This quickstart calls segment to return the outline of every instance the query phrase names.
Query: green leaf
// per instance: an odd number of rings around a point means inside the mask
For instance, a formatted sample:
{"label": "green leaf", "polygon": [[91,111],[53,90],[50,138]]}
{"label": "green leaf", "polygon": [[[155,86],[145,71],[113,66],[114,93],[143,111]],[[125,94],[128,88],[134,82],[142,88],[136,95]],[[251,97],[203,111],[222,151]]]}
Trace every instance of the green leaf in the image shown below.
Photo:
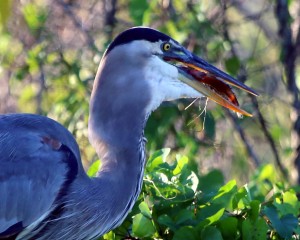
{"label": "green leaf", "polygon": [[236,194],[234,194],[232,201],[232,205],[233,209],[239,208],[240,209],[246,208],[244,207],[250,204],[251,197],[247,187],[248,186],[243,186],[245,187],[240,188]]}
{"label": "green leaf", "polygon": [[87,175],[90,177],[95,177],[97,172],[98,172],[99,169],[101,165],[101,161],[99,160],[98,160],[94,162],[89,168],[87,172]]}
{"label": "green leaf", "polygon": [[298,208],[300,203],[299,203],[296,193],[292,190],[290,190],[283,193],[283,202],[289,204],[295,208]]}
{"label": "green leaf", "polygon": [[292,214],[288,214],[280,218],[277,212],[275,207],[271,206],[272,207],[265,207],[264,211],[263,211],[266,216],[268,217],[274,228],[278,233],[281,237],[286,238],[290,238],[292,235],[295,228],[296,230],[298,223],[298,219],[294,216]]}
{"label": "green leaf", "polygon": [[193,218],[194,220],[194,214],[192,210],[185,209],[181,209],[183,210],[179,211],[174,220],[177,225],[184,224],[188,224],[190,223]]}
{"label": "green leaf", "polygon": [[146,217],[150,219],[152,218],[152,215],[148,206],[146,202],[142,202],[139,204],[139,208],[142,214]]}
{"label": "green leaf", "polygon": [[199,181],[198,190],[203,192],[205,194],[202,199],[204,202],[209,200],[217,193],[219,189],[224,183],[224,178],[222,173],[218,170],[212,170],[206,175],[199,178]]}
{"label": "green leaf", "polygon": [[272,183],[274,179],[274,172],[276,172],[276,170],[275,170],[273,165],[271,164],[267,164],[263,166],[262,167],[259,172],[258,179],[258,180],[262,181],[267,179],[271,181]]}
{"label": "green leaf", "polygon": [[200,238],[197,235],[197,233],[195,229],[190,226],[183,226],[185,227],[181,227],[180,229],[176,231],[174,235],[173,240],[181,240],[185,239],[192,240],[197,240]]}
{"label": "green leaf", "polygon": [[242,222],[242,239],[245,240],[250,240],[254,239],[252,235],[253,235],[252,229],[253,229],[252,223],[251,223],[249,219],[246,219],[246,220]]}
{"label": "green leaf", "polygon": [[236,239],[237,233],[238,222],[237,218],[232,217],[228,217],[220,221],[218,225],[224,239]]}
{"label": "green leaf", "polygon": [[231,201],[234,195],[237,191],[236,181],[235,180],[231,180],[225,185],[220,188],[216,196],[212,198],[214,199],[212,200],[214,203],[221,204],[225,207],[228,207],[232,205],[232,201]]}
{"label": "green leaf", "polygon": [[212,226],[207,226],[209,227],[204,228],[201,233],[201,240],[223,240],[223,238],[220,232],[217,228]]}
{"label": "green leaf", "polygon": [[296,193],[292,190],[291,190],[284,192],[282,195],[282,203],[274,203],[274,204],[278,209],[282,215],[291,214],[295,215],[293,216],[297,216],[299,215],[300,203],[297,198]]}
{"label": "green leaf", "polygon": [[148,1],[146,0],[130,0],[129,3],[129,11],[131,16],[134,21],[135,25],[139,26],[142,25],[143,25],[143,19],[144,13],[148,7]]}
{"label": "green leaf", "polygon": [[201,229],[206,226],[214,223],[219,220],[222,216],[224,212],[225,208],[222,207],[222,205],[214,204],[209,205],[201,206],[200,210],[198,212],[198,219],[199,223],[197,226],[198,229]]}
{"label": "green leaf", "polygon": [[242,223],[242,239],[245,240],[263,240],[267,239],[267,233],[268,227],[264,219],[262,218],[260,218],[253,222],[249,219],[244,220]]}
{"label": "green leaf", "polygon": [[181,173],[182,169],[186,166],[188,162],[188,158],[185,156],[183,156],[177,160],[177,164],[175,169],[173,170],[173,174],[176,175]]}
{"label": "green leaf", "polygon": [[207,218],[209,220],[210,224],[212,224],[216,222],[222,217],[225,210],[225,208],[222,208],[213,215]]}
{"label": "green leaf", "polygon": [[157,220],[159,224],[165,225],[166,226],[172,230],[173,231],[175,231],[177,227],[176,226],[174,222],[171,218],[171,217],[166,214],[162,214],[164,215],[160,215]]}
{"label": "green leaf", "polygon": [[132,227],[133,235],[140,238],[153,236],[152,235],[156,232],[153,222],[150,219],[144,216],[144,215],[140,213],[136,215],[135,215],[133,219],[133,223]]}
{"label": "green leaf", "polygon": [[250,202],[250,206],[251,208],[249,214],[250,216],[249,217],[252,221],[256,221],[259,215],[260,211],[260,202],[258,200],[254,200]]}
{"label": "green leaf", "polygon": [[236,181],[234,180],[229,181],[226,185],[225,185],[220,188],[218,194],[214,197],[213,201],[214,200],[221,197],[225,194],[230,192],[234,189],[236,189]]}
{"label": "green leaf", "polygon": [[109,232],[102,236],[103,239],[106,240],[106,239],[109,240],[115,239],[115,233],[112,231]]}
{"label": "green leaf", "polygon": [[166,159],[170,152],[170,148],[166,148],[158,151],[154,152],[148,160],[147,165],[147,171],[150,172],[154,171],[160,168],[163,163],[165,163]]}

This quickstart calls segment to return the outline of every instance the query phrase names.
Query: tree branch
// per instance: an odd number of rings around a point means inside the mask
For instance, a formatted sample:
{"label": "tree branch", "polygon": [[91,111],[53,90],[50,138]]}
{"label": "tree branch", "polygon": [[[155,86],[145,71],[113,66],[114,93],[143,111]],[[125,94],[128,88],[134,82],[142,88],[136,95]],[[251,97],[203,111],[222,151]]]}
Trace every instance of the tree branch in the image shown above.
{"label": "tree branch", "polygon": [[[259,108],[259,105],[257,101],[256,97],[252,97],[251,99],[258,116],[257,116],[263,132],[271,148],[274,155],[275,161],[280,171],[284,178],[287,178],[287,173],[284,167],[281,162],[279,154],[274,141],[271,135],[268,130],[266,123],[266,121],[262,113]],[[236,129],[239,133],[241,138],[243,141],[248,153],[252,160],[256,167],[257,165],[258,167],[259,162],[251,147],[247,141],[244,133],[238,124],[238,123],[232,114],[230,116],[233,122]],[[236,50],[233,44],[229,34],[227,21],[226,16],[226,1],[222,0],[223,12],[223,31],[224,39],[228,41],[231,45],[231,54],[236,57],[238,58],[238,55]],[[240,71],[240,75],[239,79],[243,82],[245,82],[247,78],[247,72],[246,68],[242,64]]]}
{"label": "tree branch", "polygon": [[298,33],[294,44],[293,39],[291,27],[290,20],[291,19],[288,7],[288,0],[277,0],[275,8],[275,15],[276,15],[279,27],[278,30],[278,34],[281,39],[281,61],[283,65],[286,79],[287,81],[287,90],[294,96],[293,102],[293,106],[296,116],[294,127],[294,131],[297,138],[296,156],[294,163],[297,169],[298,173],[298,184],[300,184],[300,111],[299,90],[296,84],[296,78],[295,74],[297,54],[299,50],[300,40],[300,28],[299,26]]}
{"label": "tree branch", "polygon": [[232,112],[226,109],[226,112],[227,114],[230,118],[232,122],[234,127],[239,134],[241,138],[249,156],[252,160],[252,162],[256,168],[257,167],[260,166],[260,162],[258,158],[252,148],[246,137],[246,135],[244,131],[239,124],[236,117],[234,116]]}

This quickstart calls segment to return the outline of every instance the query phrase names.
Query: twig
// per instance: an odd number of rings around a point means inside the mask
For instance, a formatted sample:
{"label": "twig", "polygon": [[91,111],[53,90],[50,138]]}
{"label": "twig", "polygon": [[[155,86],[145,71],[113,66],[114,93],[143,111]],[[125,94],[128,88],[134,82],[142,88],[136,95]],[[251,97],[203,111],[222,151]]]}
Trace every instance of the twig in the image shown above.
{"label": "twig", "polygon": [[[238,132],[244,144],[249,156],[253,163],[255,167],[258,167],[260,164],[258,157],[257,157],[249,143],[247,139],[244,131],[240,126],[237,120],[230,111],[227,111],[227,115],[229,116],[232,121],[235,128]],[[222,19],[223,23],[223,33],[225,40],[227,40],[231,45],[231,51],[232,55],[237,57],[237,53],[234,47],[230,38],[227,26],[228,26],[226,16],[226,11],[227,7],[226,2],[222,0],[221,2],[223,9]],[[247,71],[246,70],[243,66],[241,70],[241,71],[245,73]],[[243,74],[244,77],[243,82],[246,80],[246,74]]]}
{"label": "twig", "polygon": [[288,179],[288,175],[286,170],[282,164],[280,158],[279,154],[274,141],[271,135],[268,130],[267,126],[266,121],[263,116],[261,111],[260,110],[258,102],[256,98],[257,97],[251,96],[252,103],[256,111],[257,115],[257,117],[262,128],[263,132],[269,143],[274,155],[275,159],[275,161],[281,173],[285,179]]}
{"label": "twig", "polygon": [[234,126],[237,132],[239,133],[240,137],[241,138],[249,156],[252,160],[252,161],[256,168],[257,167],[261,164],[260,163],[258,157],[257,157],[249,143],[246,137],[246,135],[244,131],[239,124],[236,117],[233,114],[233,113],[226,109],[226,112],[227,114],[230,118],[233,123]]}
{"label": "twig", "polygon": [[[270,146],[274,155],[275,161],[280,171],[284,178],[288,178],[286,170],[282,164],[281,161],[278,151],[275,144],[274,140],[268,130],[265,118],[260,110],[258,102],[256,98],[257,97],[252,96],[251,99],[254,107],[256,111],[259,122],[261,126],[261,128]],[[227,41],[231,44],[231,49],[232,55],[237,57],[236,51],[234,45],[233,45],[228,32],[226,21],[225,12],[224,14],[224,24],[223,22],[224,30],[224,36]],[[246,68],[242,66],[240,70],[244,73],[241,77],[242,82],[245,82],[247,78],[247,72]],[[236,129],[238,130],[243,140],[246,139],[239,130],[238,122],[234,121]],[[247,149],[249,156],[253,151],[247,142],[245,142],[245,144],[246,148],[250,148],[251,149]],[[254,159],[257,157],[255,156],[251,156],[256,165],[258,163],[258,159]],[[224,7],[224,12],[226,8],[226,4]]]}
{"label": "twig", "polygon": [[238,0],[233,2],[232,6],[235,8],[248,20],[248,19],[252,21],[262,30],[264,34],[268,39],[269,41],[276,42],[278,39],[277,35],[272,31],[269,25],[265,21],[261,20],[261,16],[262,12],[266,12],[270,9],[266,8],[261,10],[258,14],[256,13],[251,12],[247,6],[248,5],[245,5],[243,1],[240,1]]}
{"label": "twig", "polygon": [[113,36],[113,30],[116,24],[116,17],[115,17],[117,10],[117,0],[106,0],[104,1],[105,15],[105,28],[106,36],[109,41],[112,40]]}

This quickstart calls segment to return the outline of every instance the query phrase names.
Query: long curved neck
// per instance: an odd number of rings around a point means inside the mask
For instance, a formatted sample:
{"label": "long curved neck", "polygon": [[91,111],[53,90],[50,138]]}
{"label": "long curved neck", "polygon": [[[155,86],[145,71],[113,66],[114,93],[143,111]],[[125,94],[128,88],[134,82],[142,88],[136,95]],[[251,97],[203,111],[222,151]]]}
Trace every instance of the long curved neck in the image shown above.
{"label": "long curved neck", "polygon": [[[91,103],[91,109],[89,123],[89,135],[90,141],[94,147],[102,163],[102,167],[99,170],[98,175],[102,172],[122,173],[128,176],[128,172],[137,171],[141,171],[141,168],[144,164],[144,159],[141,159],[141,156],[144,156],[144,128],[147,118],[147,114],[140,110],[140,106],[136,106],[136,108],[128,106],[115,106],[106,102],[101,102],[98,104]],[[131,110],[126,112],[126,108]]]}
{"label": "long curved neck", "polygon": [[[145,145],[143,133],[148,114],[145,109],[149,101],[149,95],[145,92],[140,92],[141,86],[135,86],[141,82],[136,80],[131,84],[124,84],[124,79],[120,78],[120,73],[113,76],[114,72],[107,72],[105,67],[100,66],[94,83],[92,95],[90,103],[89,136],[90,141],[96,150],[99,157],[101,159],[102,165],[98,172],[95,182],[101,192],[101,196],[108,196],[109,200],[105,204],[111,204],[114,211],[109,213],[111,219],[115,218],[114,223],[116,227],[126,216],[133,206],[141,190],[143,176],[145,163]],[[110,74],[111,79],[104,79]]]}
{"label": "long curved neck", "polygon": [[[102,207],[115,210],[109,213],[110,218],[113,222],[112,228],[117,227],[124,219],[132,208],[141,191],[142,185],[145,162],[145,142],[143,133],[146,120],[146,116],[139,106],[131,107],[130,111],[123,111],[127,106],[120,106],[104,101],[105,95],[100,93],[92,99],[91,104],[89,123],[89,133],[90,141],[96,150],[98,155],[101,160],[102,165],[97,174],[97,176],[94,180],[96,189],[94,191],[101,191],[101,197],[108,196],[109,200],[105,204],[112,207],[104,206]],[[97,104],[94,100],[97,99]]]}
{"label": "long curved neck", "polygon": [[128,176],[127,181],[130,181],[131,178],[129,173],[135,175],[143,170],[145,158],[144,157],[145,153],[144,144],[144,128],[147,117],[142,111],[138,112],[138,109],[131,109],[131,112],[124,112],[121,107],[119,111],[113,110],[113,106],[103,103],[101,104],[91,104],[91,110],[89,122],[89,131],[90,141],[94,147],[101,161],[102,165],[98,172],[98,176],[103,173],[112,173],[118,179],[124,179],[120,177]]}
{"label": "long curved neck", "polygon": [[130,63],[127,61],[122,62],[124,72],[118,72],[119,68],[115,68],[115,62],[105,58],[101,62],[94,83],[90,104],[89,129],[89,139],[96,150],[102,162],[102,167],[98,173],[111,171],[114,172],[122,171],[124,172],[136,170],[140,170],[140,161],[139,156],[141,151],[145,151],[141,147],[141,141],[147,116],[146,108],[150,100],[150,96],[145,87],[142,80],[132,80],[132,76],[126,71],[130,68]]}

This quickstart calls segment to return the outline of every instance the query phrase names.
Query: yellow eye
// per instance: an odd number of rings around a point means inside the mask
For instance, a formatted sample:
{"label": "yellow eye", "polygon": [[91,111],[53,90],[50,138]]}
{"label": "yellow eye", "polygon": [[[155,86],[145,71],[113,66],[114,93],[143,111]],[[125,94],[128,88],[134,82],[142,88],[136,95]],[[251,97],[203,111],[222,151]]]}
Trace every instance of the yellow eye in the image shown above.
{"label": "yellow eye", "polygon": [[171,44],[169,43],[164,43],[162,47],[163,51],[169,51],[171,47]]}

